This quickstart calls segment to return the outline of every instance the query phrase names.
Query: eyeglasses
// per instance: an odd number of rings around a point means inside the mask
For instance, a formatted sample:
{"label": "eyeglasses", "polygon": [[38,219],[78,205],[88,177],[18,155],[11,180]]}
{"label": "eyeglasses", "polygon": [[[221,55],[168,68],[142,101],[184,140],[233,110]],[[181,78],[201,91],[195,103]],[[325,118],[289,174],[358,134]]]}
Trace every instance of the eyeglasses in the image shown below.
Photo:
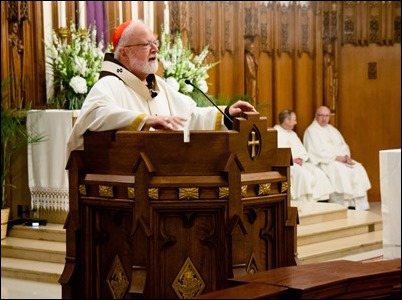
{"label": "eyeglasses", "polygon": [[157,48],[158,48],[160,44],[158,39],[153,41],[149,41],[145,43],[137,43],[139,44],[127,45],[123,47],[129,47],[138,46],[143,48],[144,49],[151,48],[153,46]]}
{"label": "eyeglasses", "polygon": [[330,117],[330,115],[326,114],[317,114],[318,117]]}

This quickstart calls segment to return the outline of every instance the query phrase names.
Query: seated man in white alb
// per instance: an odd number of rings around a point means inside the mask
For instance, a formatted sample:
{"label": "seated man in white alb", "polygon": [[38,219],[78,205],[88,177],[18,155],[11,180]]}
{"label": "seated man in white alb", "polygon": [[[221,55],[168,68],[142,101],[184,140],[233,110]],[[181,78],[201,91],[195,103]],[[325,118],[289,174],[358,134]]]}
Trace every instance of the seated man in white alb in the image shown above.
{"label": "seated man in white alb", "polygon": [[322,106],[317,109],[315,118],[311,124],[305,131],[303,141],[312,162],[317,165],[326,173],[330,180],[335,191],[330,198],[330,202],[335,202],[357,210],[365,210],[369,209],[369,204],[367,196],[367,190],[371,189],[371,184],[365,169],[361,164],[351,158],[351,153],[348,145],[339,131],[329,123],[330,117],[330,110],[327,106]]}
{"label": "seated man in white alb", "polygon": [[291,200],[306,201],[317,201],[328,200],[330,195],[334,190],[329,180],[323,171],[309,161],[309,157],[307,152],[296,132],[293,131],[295,125],[297,124],[296,115],[292,110],[284,110],[279,115],[279,123],[273,127],[277,130],[278,143],[278,147],[283,148],[291,148],[293,164],[290,169],[291,179],[290,178],[291,190]]}

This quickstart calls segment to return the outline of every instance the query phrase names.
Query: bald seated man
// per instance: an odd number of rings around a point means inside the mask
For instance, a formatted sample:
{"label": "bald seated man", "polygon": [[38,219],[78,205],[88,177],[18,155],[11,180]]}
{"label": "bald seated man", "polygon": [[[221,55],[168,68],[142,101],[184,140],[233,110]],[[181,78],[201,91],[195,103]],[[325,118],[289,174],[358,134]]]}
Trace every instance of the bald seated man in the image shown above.
{"label": "bald seated man", "polygon": [[195,102],[189,97],[173,89],[160,77],[154,74],[158,71],[157,55],[159,43],[151,29],[141,20],[132,20],[119,25],[114,32],[113,39],[114,53],[106,53],[102,66],[99,79],[91,89],[83,104],[68,141],[66,153],[68,159],[72,150],[83,150],[83,136],[86,131],[102,131],[120,129],[138,131],[145,130],[182,130],[184,126],[190,130],[226,130],[231,129],[231,119],[243,112],[255,111],[254,107],[246,101],[240,100],[224,109],[227,117],[223,118],[222,113],[213,106],[209,107],[197,107]]}
{"label": "bald seated man", "polygon": [[317,109],[314,120],[304,132],[303,142],[309,154],[311,161],[322,169],[327,175],[330,180],[335,191],[330,197],[330,202],[335,202],[357,210],[367,210],[370,208],[367,195],[367,191],[372,187],[366,171],[362,164],[353,159],[348,145],[345,141],[339,130],[329,123],[330,119],[330,110],[327,106],[322,106]]}

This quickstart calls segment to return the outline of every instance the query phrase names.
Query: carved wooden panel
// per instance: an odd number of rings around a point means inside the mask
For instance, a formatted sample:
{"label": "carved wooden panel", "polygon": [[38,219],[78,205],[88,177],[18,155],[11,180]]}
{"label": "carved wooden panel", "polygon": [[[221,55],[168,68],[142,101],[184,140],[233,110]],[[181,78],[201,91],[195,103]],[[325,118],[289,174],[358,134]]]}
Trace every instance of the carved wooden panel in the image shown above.
{"label": "carved wooden panel", "polygon": [[222,33],[220,40],[221,55],[224,55],[225,52],[233,53],[235,45],[235,32],[234,23],[236,19],[236,16],[234,12],[235,8],[234,5],[235,5],[233,1],[223,1],[221,9],[220,8],[222,22],[221,27],[223,32]]}
{"label": "carved wooden panel", "polygon": [[314,38],[313,25],[313,11],[312,6],[296,4],[296,23],[294,29],[296,30],[295,35],[295,45],[297,53],[299,57],[305,52],[311,56],[313,53]]}
{"label": "carved wooden panel", "polygon": [[186,38],[187,34],[184,33],[187,32],[189,27],[188,26],[188,6],[187,1],[171,1],[169,6],[170,12],[171,24],[172,28],[172,32],[181,32]]}
{"label": "carved wooden panel", "polygon": [[7,12],[8,16],[7,17],[10,22],[16,22],[20,23],[20,22],[25,20],[28,19],[29,15],[29,8],[27,2],[29,1],[7,1],[8,3],[7,8]]}
{"label": "carved wooden panel", "polygon": [[278,22],[274,25],[276,26],[277,38],[276,49],[279,56],[284,52],[290,55],[292,52],[294,45],[293,25],[293,20],[294,16],[292,13],[292,9],[293,5],[289,6],[278,3]]}
{"label": "carved wooden panel", "polygon": [[391,18],[391,22],[390,26],[387,26],[387,28],[392,28],[392,39],[394,43],[401,43],[401,3],[398,1],[393,1],[390,3],[388,3],[388,5],[392,5],[391,10],[392,8]]}
{"label": "carved wooden panel", "polygon": [[[370,44],[387,45],[392,44],[395,42],[400,42],[400,2],[392,1],[370,1],[357,3],[354,1],[342,2],[342,24],[343,28],[342,37],[342,44],[348,44],[366,46]],[[324,21],[324,28],[326,24]]]}
{"label": "carved wooden panel", "polygon": [[254,37],[258,35],[259,31],[259,3],[255,1],[252,1],[248,2],[248,0],[245,4],[244,9],[244,36],[247,37]]}
{"label": "carved wooden panel", "polygon": [[356,28],[357,30],[357,9],[356,2],[353,1],[343,2],[343,17],[342,15],[343,31],[342,44],[351,44],[356,45],[357,43]]}
{"label": "carved wooden panel", "polygon": [[[245,202],[243,221],[244,222],[233,228],[232,234],[232,238],[237,247],[236,251],[233,251],[233,265],[236,276],[243,275],[247,273],[252,273],[266,269],[276,268],[276,266],[280,265],[283,258],[281,254],[273,256],[268,253],[274,253],[281,242],[280,236],[284,236],[284,231],[275,224],[282,221],[282,217],[280,213],[282,201],[276,202],[267,199],[266,205],[261,205],[261,200],[255,201],[248,198]],[[252,264],[253,268],[247,268],[246,266]],[[259,251],[263,249],[265,251]]]}
{"label": "carved wooden panel", "polygon": [[8,93],[3,94],[4,106],[23,108],[32,107],[40,107],[45,99],[45,91],[43,87],[45,84],[45,65],[43,55],[44,50],[43,39],[43,23],[36,20],[42,17],[42,6],[41,2],[27,1],[3,1],[2,6],[2,81],[10,83]]}
{"label": "carved wooden panel", "polygon": [[264,52],[270,54],[268,55],[272,55],[273,47],[273,31],[274,33],[273,26],[274,22],[273,21],[273,14],[274,16],[273,9],[273,2],[269,2],[267,3],[262,3],[260,7],[260,33],[261,52]]}
{"label": "carved wooden panel", "polygon": [[205,31],[204,29],[205,35],[205,45],[209,45],[209,48],[211,52],[214,56],[218,56],[219,54],[219,35],[220,31],[219,31],[217,14],[216,7],[216,2],[214,1],[205,1]]}
{"label": "carved wooden panel", "polygon": [[189,2],[188,5],[189,16],[188,20],[189,24],[189,31],[187,37],[193,51],[197,53],[201,52],[200,47],[200,36],[196,33],[199,32],[198,28],[202,28],[203,27],[199,16],[199,6],[197,2]]}
{"label": "carved wooden panel", "polygon": [[371,43],[382,44],[383,39],[382,38],[382,28],[384,24],[383,25],[382,18],[383,20],[382,11],[383,9],[380,3],[381,2],[373,2],[369,1],[368,4],[368,15],[367,22],[368,34],[367,39],[369,44]]}
{"label": "carved wooden panel", "polygon": [[[220,269],[224,275],[226,267],[224,263],[225,259],[224,254],[221,250],[225,248],[225,233],[223,219],[225,218],[224,207],[218,203],[211,203],[210,207],[197,208],[187,202],[182,209],[178,209],[173,210],[165,205],[153,206],[152,218],[153,222],[152,227],[156,230],[153,240],[155,250],[160,254],[155,256],[154,265],[159,266],[158,273],[150,274],[150,278],[156,275],[159,279],[150,280],[159,284],[153,288],[162,291],[163,297],[169,299],[175,298],[177,294],[182,295],[177,288],[180,285],[184,285],[192,297],[204,291],[218,289],[224,285],[224,281],[217,280],[213,274],[218,274]],[[176,279],[186,262],[186,258],[191,258],[193,265],[192,278],[196,277],[198,282],[202,282],[205,286],[205,290],[197,285],[193,285],[189,282],[177,281]]]}

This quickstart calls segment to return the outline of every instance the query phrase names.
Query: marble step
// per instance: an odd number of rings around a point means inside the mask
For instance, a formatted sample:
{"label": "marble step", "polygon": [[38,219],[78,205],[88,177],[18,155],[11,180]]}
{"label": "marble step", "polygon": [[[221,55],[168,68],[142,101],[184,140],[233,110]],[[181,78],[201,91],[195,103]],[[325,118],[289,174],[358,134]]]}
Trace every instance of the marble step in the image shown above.
{"label": "marble step", "polygon": [[48,223],[44,226],[40,226],[37,228],[30,226],[18,225],[14,225],[8,234],[8,237],[25,238],[29,239],[44,240],[51,241],[66,242],[66,231],[63,227],[63,224]]}
{"label": "marble step", "polygon": [[34,228],[30,226],[18,225],[14,225],[10,231],[6,239],[1,241],[1,270],[2,276],[12,278],[52,283],[57,283],[63,271],[65,261],[66,245],[66,233],[62,224],[47,223],[47,225]]}
{"label": "marble step", "polygon": [[6,239],[1,240],[1,257],[8,257],[40,261],[44,262],[61,263],[65,263],[66,246],[66,242],[50,241],[43,240],[37,239],[31,239],[8,236]]}
{"label": "marble step", "polygon": [[301,224],[297,226],[297,246],[301,246],[335,239],[343,237],[353,236],[379,230],[382,230],[382,217],[378,214],[368,211],[363,211],[347,210],[347,218],[343,218],[324,222],[303,225]]}
{"label": "marble step", "polygon": [[61,275],[64,268],[64,264],[58,263],[46,262],[34,260],[30,260],[1,256],[1,276],[4,277],[15,278],[27,280],[37,281],[51,283],[57,283]]}
{"label": "marble step", "polygon": [[379,230],[371,232],[355,235],[315,243],[301,246],[297,246],[298,259],[300,264],[305,264],[314,263],[337,259],[343,257],[370,251],[382,248],[382,230]]}
{"label": "marble step", "polygon": [[291,201],[291,206],[298,208],[299,222],[300,225],[317,224],[321,224],[322,222],[326,222],[336,220],[346,219],[347,217],[348,210],[347,208],[336,203],[324,203],[312,201],[310,202],[305,202]]}

